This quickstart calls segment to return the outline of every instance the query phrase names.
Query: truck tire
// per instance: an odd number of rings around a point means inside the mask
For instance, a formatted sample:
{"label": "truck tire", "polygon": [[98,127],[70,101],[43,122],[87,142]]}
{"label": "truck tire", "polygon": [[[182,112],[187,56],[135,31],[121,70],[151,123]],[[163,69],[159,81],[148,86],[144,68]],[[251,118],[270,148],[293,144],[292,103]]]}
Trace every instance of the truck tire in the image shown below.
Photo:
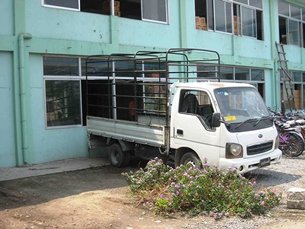
{"label": "truck tire", "polygon": [[188,152],[184,154],[183,154],[182,158],[181,156],[180,164],[185,165],[188,163],[192,163],[197,166],[202,167],[202,165],[201,161],[197,155],[193,152]]}
{"label": "truck tire", "polygon": [[111,145],[109,149],[108,156],[109,159],[112,166],[120,168],[121,167],[122,167],[127,164],[128,158],[129,158],[130,161],[130,154],[129,157],[128,157],[125,152],[123,152],[119,144],[115,143]]}

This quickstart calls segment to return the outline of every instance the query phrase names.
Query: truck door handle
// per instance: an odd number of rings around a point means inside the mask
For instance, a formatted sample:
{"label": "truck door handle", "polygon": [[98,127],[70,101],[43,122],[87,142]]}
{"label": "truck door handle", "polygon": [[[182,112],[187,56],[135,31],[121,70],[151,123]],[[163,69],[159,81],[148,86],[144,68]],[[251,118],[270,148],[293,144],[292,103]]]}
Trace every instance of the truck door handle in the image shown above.
{"label": "truck door handle", "polygon": [[183,130],[181,129],[177,129],[177,134],[179,135],[183,135]]}

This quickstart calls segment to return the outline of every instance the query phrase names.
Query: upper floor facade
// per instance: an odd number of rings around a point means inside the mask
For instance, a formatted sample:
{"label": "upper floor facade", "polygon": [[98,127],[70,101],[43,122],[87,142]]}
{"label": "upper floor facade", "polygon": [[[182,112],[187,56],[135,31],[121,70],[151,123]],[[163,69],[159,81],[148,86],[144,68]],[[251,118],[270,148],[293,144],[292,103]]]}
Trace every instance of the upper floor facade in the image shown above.
{"label": "upper floor facade", "polygon": [[222,59],[226,64],[254,66],[273,68],[275,55],[274,42],[281,42],[287,44],[287,57],[291,63],[291,67],[296,70],[305,70],[300,64],[304,58],[305,36],[305,2],[298,0],[280,1],[266,0],[162,0],[157,1],[141,0],[96,0],[92,1],[80,0],[63,1],[59,0],[2,0],[0,10],[0,37],[1,41],[0,50],[8,50],[13,49],[15,39],[21,33],[31,34],[29,45],[29,52],[86,55],[116,52],[124,52],[142,49],[167,49],[171,47],[184,47],[205,48],[217,51],[222,55]]}

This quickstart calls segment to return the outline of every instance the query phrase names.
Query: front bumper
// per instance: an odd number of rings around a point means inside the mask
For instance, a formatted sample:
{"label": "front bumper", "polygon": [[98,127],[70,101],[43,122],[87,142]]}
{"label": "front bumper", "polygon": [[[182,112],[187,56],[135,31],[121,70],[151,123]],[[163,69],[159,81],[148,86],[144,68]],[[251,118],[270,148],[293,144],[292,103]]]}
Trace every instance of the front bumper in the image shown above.
{"label": "front bumper", "polygon": [[260,155],[255,155],[255,157],[232,159],[221,158],[219,162],[219,168],[222,169],[235,169],[240,173],[244,173],[269,165],[261,162],[265,162],[265,159],[271,158],[270,159],[270,164],[280,163],[279,162],[282,157],[282,151],[278,149],[275,150],[269,153]]}

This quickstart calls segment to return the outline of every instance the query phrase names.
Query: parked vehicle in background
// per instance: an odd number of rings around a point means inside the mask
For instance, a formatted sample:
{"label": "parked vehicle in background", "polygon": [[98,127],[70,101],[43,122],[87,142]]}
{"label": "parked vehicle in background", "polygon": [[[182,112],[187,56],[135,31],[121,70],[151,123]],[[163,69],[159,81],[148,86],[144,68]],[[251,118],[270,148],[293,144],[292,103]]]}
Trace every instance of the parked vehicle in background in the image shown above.
{"label": "parked vehicle in background", "polygon": [[305,145],[304,143],[305,131],[304,127],[305,121],[304,119],[299,117],[298,115],[292,114],[283,114],[272,111],[269,111],[273,114],[274,121],[279,133],[279,149],[281,149],[284,155],[288,157],[297,157],[301,155],[303,153]]}
{"label": "parked vehicle in background", "polygon": [[110,146],[109,153],[109,158],[113,166],[121,167],[128,164],[131,157],[138,157],[148,159],[158,156],[166,160],[172,160],[176,166],[190,162],[203,164],[208,163],[223,169],[234,168],[243,173],[278,162],[281,158],[282,154],[278,147],[278,136],[276,128],[261,97],[254,86],[247,84],[219,82],[219,71],[220,59],[218,53],[210,50],[196,49],[171,49],[165,52],[140,51],[135,54],[118,54],[89,57],[86,62],[87,122],[88,134],[100,136]]}

